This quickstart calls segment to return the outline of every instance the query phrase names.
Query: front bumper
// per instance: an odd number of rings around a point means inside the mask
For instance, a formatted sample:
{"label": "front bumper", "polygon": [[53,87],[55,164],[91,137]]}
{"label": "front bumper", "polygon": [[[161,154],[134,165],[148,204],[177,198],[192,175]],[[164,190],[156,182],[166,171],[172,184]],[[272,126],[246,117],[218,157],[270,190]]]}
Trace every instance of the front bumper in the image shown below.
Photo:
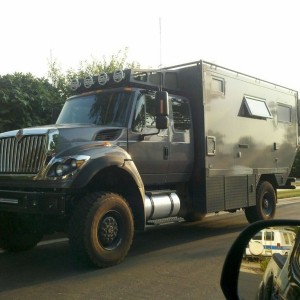
{"label": "front bumper", "polygon": [[0,212],[28,213],[32,214],[55,215],[64,215],[66,212],[67,200],[70,199],[70,194],[62,191],[61,192],[47,191],[18,191],[4,190],[0,189]]}

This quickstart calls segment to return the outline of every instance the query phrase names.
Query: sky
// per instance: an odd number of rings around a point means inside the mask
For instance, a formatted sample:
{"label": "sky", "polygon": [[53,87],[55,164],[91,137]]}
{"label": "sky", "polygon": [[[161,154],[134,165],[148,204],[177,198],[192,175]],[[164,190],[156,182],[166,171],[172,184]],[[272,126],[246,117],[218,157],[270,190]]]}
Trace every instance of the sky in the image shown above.
{"label": "sky", "polygon": [[128,48],[128,62],[136,61],[144,68],[176,65],[196,61],[201,59],[300,91],[299,28],[299,11],[300,5],[298,0],[155,0],[148,1],[138,0],[14,0],[6,1],[2,0],[0,7],[0,25],[1,31],[0,54],[0,75],[11,74],[15,72],[30,73],[38,77],[47,76],[48,61],[56,59],[63,72],[70,68],[77,69],[80,61],[89,60],[93,57],[101,60]]}

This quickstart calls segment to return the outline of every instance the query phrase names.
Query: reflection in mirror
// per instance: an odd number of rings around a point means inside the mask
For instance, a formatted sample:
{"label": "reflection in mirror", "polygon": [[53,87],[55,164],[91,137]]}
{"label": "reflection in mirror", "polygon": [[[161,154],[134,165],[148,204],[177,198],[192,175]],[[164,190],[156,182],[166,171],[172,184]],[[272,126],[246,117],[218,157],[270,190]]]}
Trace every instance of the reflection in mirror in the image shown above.
{"label": "reflection in mirror", "polygon": [[282,227],[272,227],[266,228],[256,233],[249,242],[245,250],[240,269],[239,282],[239,295],[240,299],[300,299],[300,227],[296,226]]}

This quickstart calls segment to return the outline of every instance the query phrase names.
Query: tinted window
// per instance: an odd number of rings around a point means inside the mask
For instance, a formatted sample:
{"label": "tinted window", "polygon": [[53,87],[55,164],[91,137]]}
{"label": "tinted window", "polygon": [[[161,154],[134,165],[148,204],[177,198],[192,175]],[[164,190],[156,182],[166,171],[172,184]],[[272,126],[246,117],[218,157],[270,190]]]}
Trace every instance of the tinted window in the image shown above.
{"label": "tinted window", "polygon": [[136,132],[141,132],[146,128],[156,128],[155,111],[155,100],[154,96],[146,94],[144,95],[141,94],[138,99],[136,105],[133,123],[132,129]]}
{"label": "tinted window", "polygon": [[189,105],[187,100],[183,99],[171,98],[172,109],[173,113],[174,129],[180,131],[182,131],[190,129],[191,122]]}
{"label": "tinted window", "polygon": [[79,123],[100,125],[119,126],[126,126],[126,123],[130,109],[131,97],[131,93],[123,92],[108,92],[87,96],[83,96],[69,99],[66,102],[57,121],[57,124],[62,124]]}

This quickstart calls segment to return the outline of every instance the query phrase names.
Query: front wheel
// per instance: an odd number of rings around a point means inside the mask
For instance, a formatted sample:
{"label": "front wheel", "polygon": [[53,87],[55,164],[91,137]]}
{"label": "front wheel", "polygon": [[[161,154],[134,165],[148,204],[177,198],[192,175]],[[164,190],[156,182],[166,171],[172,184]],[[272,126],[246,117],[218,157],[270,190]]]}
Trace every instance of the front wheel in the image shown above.
{"label": "front wheel", "polygon": [[126,256],[130,248],[133,239],[134,229],[134,225],[131,210],[125,199],[119,195],[111,193],[95,193],[85,196],[78,205],[71,219],[70,223],[69,234],[71,250],[75,253],[78,258],[90,261],[95,265],[102,268],[114,265],[120,263]]}
{"label": "front wheel", "polygon": [[257,189],[256,202],[256,206],[249,207],[245,208],[245,214],[248,221],[250,223],[261,220],[269,220],[274,218],[276,210],[276,202],[277,200],[276,193],[273,187],[269,182],[265,181],[261,183],[260,183]]}

